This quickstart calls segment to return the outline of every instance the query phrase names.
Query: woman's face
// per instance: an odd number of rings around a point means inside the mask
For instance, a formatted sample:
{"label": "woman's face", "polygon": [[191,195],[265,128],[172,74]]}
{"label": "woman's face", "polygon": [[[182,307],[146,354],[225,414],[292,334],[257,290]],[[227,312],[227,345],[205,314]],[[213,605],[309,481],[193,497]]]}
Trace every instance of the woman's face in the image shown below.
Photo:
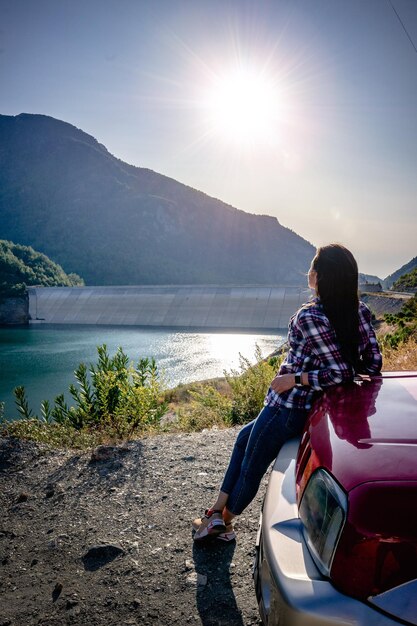
{"label": "woman's face", "polygon": [[317,274],[316,270],[313,269],[313,263],[312,261],[308,274],[308,287],[316,291],[317,283]]}

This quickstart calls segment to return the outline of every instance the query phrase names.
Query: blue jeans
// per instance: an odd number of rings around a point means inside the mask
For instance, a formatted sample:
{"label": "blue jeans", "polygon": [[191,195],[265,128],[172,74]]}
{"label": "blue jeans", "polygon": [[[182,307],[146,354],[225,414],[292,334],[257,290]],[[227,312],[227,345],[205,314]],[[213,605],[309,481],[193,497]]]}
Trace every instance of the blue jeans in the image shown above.
{"label": "blue jeans", "polygon": [[256,495],[262,478],[266,472],[271,462],[274,461],[280,449],[285,442],[301,433],[308,414],[308,410],[278,406],[273,407],[265,406],[261,411],[256,419],[244,426],[238,435],[222,485],[221,490],[229,495],[227,509],[235,515],[239,515],[249,504]]}

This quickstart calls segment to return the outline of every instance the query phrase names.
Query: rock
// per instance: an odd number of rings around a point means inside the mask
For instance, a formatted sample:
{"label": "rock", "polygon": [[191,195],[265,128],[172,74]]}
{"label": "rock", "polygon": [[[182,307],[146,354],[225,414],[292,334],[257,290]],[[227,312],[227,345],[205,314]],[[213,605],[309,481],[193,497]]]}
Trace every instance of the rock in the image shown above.
{"label": "rock", "polygon": [[75,594],[66,600],[66,604],[65,606],[66,610],[70,610],[71,609],[79,604],[79,601],[76,595]]}
{"label": "rock", "polygon": [[161,418],[160,422],[161,426],[165,426],[174,423],[178,422],[178,415],[173,411],[168,411],[168,412],[164,414]]}
{"label": "rock", "polygon": [[0,538],[4,537],[12,539],[16,538],[17,535],[12,531],[6,530],[2,529],[4,530],[0,530]]}
{"label": "rock", "polygon": [[52,599],[54,603],[59,597],[61,593],[63,588],[63,584],[61,582],[57,582],[52,593]]}
{"label": "rock", "polygon": [[186,578],[186,585],[192,587],[196,587],[197,585],[197,573],[194,571],[193,570]]}
{"label": "rock", "polygon": [[119,546],[115,544],[100,544],[92,547],[82,556],[82,561],[86,570],[90,571],[94,571],[113,560],[118,556],[124,556],[125,554],[124,550]]}
{"label": "rock", "polygon": [[26,492],[21,492],[17,499],[17,503],[19,503],[26,502],[29,498],[29,496],[30,494]]}
{"label": "rock", "polygon": [[193,571],[187,576],[186,580],[186,584],[191,587],[204,586],[207,584],[207,576]]}
{"label": "rock", "polygon": [[[3,297],[0,304],[0,324],[5,326],[12,325],[24,325],[28,324],[29,317],[28,298],[26,294],[18,297]],[[11,622],[7,622],[8,625]]]}
{"label": "rock", "polygon": [[91,455],[91,461],[94,462],[107,461],[114,457],[116,449],[116,446],[107,446],[101,445],[94,449]]}
{"label": "rock", "polygon": [[45,496],[46,498],[50,498],[54,496],[56,494],[61,494],[63,493],[63,489],[59,483],[49,483],[46,485],[45,492]]}

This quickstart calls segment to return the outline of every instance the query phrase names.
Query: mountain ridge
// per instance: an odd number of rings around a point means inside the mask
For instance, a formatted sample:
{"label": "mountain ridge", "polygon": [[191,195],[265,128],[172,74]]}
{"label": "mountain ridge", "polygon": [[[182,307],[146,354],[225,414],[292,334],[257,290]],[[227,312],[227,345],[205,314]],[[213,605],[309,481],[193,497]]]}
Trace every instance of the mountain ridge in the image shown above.
{"label": "mountain ridge", "polygon": [[400,279],[404,275],[409,273],[417,267],[417,255],[407,263],[402,266],[391,274],[386,277],[383,282],[384,289],[391,289],[394,283]]}
{"label": "mountain ridge", "polygon": [[18,116],[0,116],[0,233],[2,238],[33,247],[46,254],[69,272],[75,272],[85,278],[87,284],[184,284],[207,283],[266,284],[277,283],[301,285],[305,283],[305,274],[315,250],[313,246],[290,229],[284,227],[272,216],[250,214],[162,174],[125,163],[113,155],[92,136],[70,124],[50,117],[25,113]]}

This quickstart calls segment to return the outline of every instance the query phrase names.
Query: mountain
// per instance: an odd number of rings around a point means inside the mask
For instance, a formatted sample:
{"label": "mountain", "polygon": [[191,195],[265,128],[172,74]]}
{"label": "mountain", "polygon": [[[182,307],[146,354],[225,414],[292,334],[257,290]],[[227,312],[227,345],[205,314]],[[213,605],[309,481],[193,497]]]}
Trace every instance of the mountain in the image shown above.
{"label": "mountain", "polygon": [[280,224],[276,218],[246,213],[185,185],[148,169],[131,166],[116,158],[91,136],[67,123],[42,115],[21,114],[17,116],[0,116],[0,237],[25,245],[33,246],[64,267],[67,272],[77,272],[89,285],[219,283],[305,285],[309,263],[315,251],[311,244]]}
{"label": "mountain", "polygon": [[359,283],[374,283],[372,284],[380,283],[384,282],[378,276],[369,274],[359,273]]}
{"label": "mountain", "polygon": [[22,295],[25,291],[26,286],[34,285],[51,286],[75,286],[84,284],[81,278],[75,274],[67,275],[59,265],[53,262],[46,256],[34,250],[30,247],[15,244],[9,241],[0,240],[0,298],[3,296],[17,296]]}
{"label": "mountain", "polygon": [[390,275],[385,278],[383,282],[384,289],[390,289],[396,281],[402,277],[403,275],[407,274],[417,267],[417,256],[412,259],[406,264]]}
{"label": "mountain", "polygon": [[403,275],[397,280],[393,283],[392,290],[396,291],[417,293],[417,265],[409,272]]}

